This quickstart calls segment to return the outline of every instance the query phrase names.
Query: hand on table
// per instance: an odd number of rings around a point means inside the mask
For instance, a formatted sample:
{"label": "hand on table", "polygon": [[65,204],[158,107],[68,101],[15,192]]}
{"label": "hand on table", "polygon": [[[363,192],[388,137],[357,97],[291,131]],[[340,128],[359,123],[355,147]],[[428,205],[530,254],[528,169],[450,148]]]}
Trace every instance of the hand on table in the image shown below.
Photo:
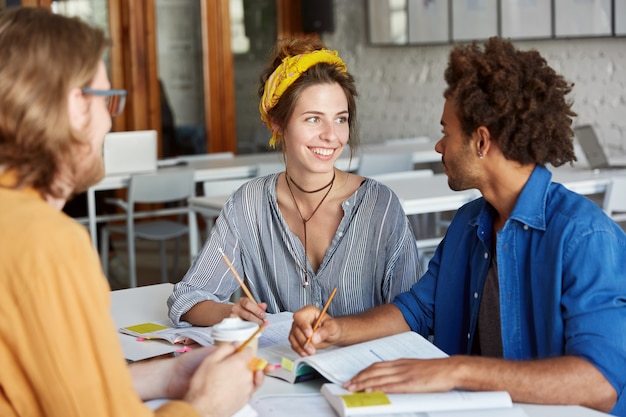
{"label": "hand on table", "polygon": [[343,385],[348,391],[363,391],[367,392],[376,391],[382,391],[388,393],[442,392],[457,388],[455,380],[455,371],[458,367],[450,357],[440,359],[402,359],[391,361],[377,362],[357,374]]}

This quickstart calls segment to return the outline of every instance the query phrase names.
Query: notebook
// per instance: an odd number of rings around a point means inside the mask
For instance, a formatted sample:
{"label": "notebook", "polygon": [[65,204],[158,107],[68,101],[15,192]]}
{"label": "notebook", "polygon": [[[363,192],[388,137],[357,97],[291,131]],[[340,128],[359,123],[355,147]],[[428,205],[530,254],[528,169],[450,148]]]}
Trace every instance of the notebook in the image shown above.
{"label": "notebook", "polygon": [[104,164],[106,175],[129,174],[148,172],[153,172],[157,170],[157,132],[154,130],[138,131],[112,132],[105,136],[103,148]]}
{"label": "notebook", "polygon": [[591,169],[626,168],[626,164],[619,164],[611,163],[607,156],[605,151],[598,139],[596,133],[591,125],[581,125],[574,128],[575,135],[583,151]]}

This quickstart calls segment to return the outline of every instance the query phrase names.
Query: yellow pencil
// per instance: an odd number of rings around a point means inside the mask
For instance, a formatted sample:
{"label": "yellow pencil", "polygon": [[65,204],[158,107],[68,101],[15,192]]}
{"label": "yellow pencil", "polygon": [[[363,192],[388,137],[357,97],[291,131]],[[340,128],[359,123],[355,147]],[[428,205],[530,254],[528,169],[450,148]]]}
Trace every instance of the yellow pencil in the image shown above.
{"label": "yellow pencil", "polygon": [[231,262],[225,254],[221,248],[218,248],[219,252],[220,252],[222,257],[226,264],[237,280],[240,286],[248,298],[257,304],[259,303],[255,299],[234,267]]}
{"label": "yellow pencil", "polygon": [[256,331],[245,341],[238,347],[237,347],[235,351],[237,352],[241,352],[265,327],[264,325],[260,325]]}
{"label": "yellow pencil", "polygon": [[321,321],[325,314],[331,302],[337,291],[337,288],[335,287],[332,292],[325,305],[320,315],[316,321],[313,327],[313,331],[309,337],[308,338],[304,346],[306,347],[309,344],[314,333],[320,325]]}

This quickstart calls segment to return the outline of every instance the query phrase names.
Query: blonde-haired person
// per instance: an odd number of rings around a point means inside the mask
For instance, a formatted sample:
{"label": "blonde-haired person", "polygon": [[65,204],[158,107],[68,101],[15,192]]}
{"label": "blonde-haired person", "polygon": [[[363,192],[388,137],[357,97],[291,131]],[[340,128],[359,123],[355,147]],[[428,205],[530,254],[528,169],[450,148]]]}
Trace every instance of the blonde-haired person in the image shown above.
{"label": "blonde-haired person", "polygon": [[[207,242],[182,281],[176,285],[168,301],[171,319],[178,325],[212,325],[233,314],[250,321],[263,322],[266,313],[297,310],[308,304],[322,306],[336,286],[338,290],[329,308],[329,313],[339,316],[361,312],[375,306],[387,303],[414,283],[419,275],[419,264],[414,236],[398,199],[390,189],[380,183],[335,168],[334,164],[348,143],[353,150],[357,147],[356,97],[357,93],[354,81],[341,57],[314,38],[299,37],[282,41],[276,46],[268,66],[262,74],[259,92],[261,118],[272,134],[270,144],[281,146],[285,162],[285,171],[251,180],[241,187],[226,203]],[[220,249],[224,251],[246,282],[259,305],[244,296],[233,305],[227,302],[239,285],[221,258]]]}
{"label": "blonde-haired person", "polygon": [[[126,365],[111,316],[109,288],[86,230],[60,210],[69,198],[103,178],[102,147],[104,136],[111,128],[111,118],[123,110],[125,91],[111,89],[102,57],[108,42],[103,33],[76,19],[53,14],[41,8],[17,8],[0,14],[0,186],[0,358],[0,416],[91,416],[229,416],[245,405],[262,378],[262,372],[251,373],[247,366],[252,356],[250,348],[236,354],[233,346],[197,349],[175,358]],[[173,399],[154,412],[140,401],[153,398]]]}

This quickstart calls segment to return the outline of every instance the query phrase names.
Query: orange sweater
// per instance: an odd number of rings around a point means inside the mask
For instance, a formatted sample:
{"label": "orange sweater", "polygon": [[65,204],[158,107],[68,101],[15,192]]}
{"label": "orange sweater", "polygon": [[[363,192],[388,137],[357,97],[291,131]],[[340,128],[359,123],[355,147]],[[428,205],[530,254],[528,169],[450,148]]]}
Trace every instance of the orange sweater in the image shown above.
{"label": "orange sweater", "polygon": [[16,191],[5,188],[13,179],[12,175],[4,173],[0,178],[0,416],[58,417],[81,416],[198,416],[197,412],[187,403],[176,401],[170,402],[154,412],[144,405],[135,392],[109,311],[110,301],[109,286],[102,273],[99,261],[84,227],[46,203],[36,191],[29,189]]}

